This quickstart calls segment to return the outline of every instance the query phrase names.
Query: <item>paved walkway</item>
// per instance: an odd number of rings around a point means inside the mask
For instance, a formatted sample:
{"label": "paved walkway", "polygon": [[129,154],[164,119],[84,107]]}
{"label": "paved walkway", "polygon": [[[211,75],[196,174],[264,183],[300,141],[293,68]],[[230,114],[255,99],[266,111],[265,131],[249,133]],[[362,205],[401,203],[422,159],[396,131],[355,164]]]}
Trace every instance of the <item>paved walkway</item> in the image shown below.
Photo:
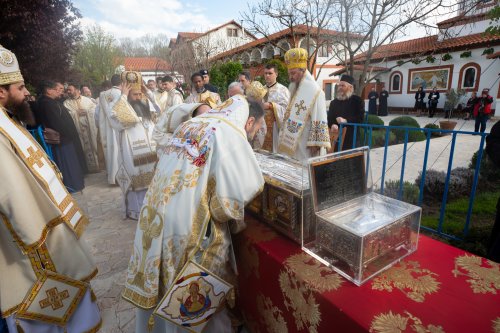
{"label": "paved walkway", "polygon": [[[450,154],[452,136],[449,135],[438,138],[431,138],[427,165],[427,169],[433,169],[446,172],[448,165]],[[474,153],[479,149],[480,141],[480,136],[475,136],[468,134],[458,134],[455,145],[455,152],[453,158],[452,168],[461,167],[468,167],[470,161]],[[412,182],[416,179],[423,166],[426,141],[408,143],[406,156],[404,180]],[[402,166],[403,144],[388,146],[385,180],[399,180]],[[376,186],[380,187],[384,152],[384,148],[377,148],[372,150],[370,155],[371,161],[371,168],[373,181]],[[451,119],[458,122],[455,130],[467,131],[474,132],[474,120],[463,121],[465,120]],[[439,121],[445,119],[441,118],[414,117],[422,127],[430,123],[434,123],[439,126]],[[382,118],[387,126],[396,116],[387,116]],[[487,124],[486,132],[488,132],[495,122],[490,120]]]}
{"label": "paved walkway", "polygon": [[[92,283],[103,318],[102,333],[133,333],[135,328],[135,311],[133,306],[121,298],[125,275],[132,247],[137,222],[132,220],[124,219],[122,197],[120,189],[115,186],[109,186],[104,172],[90,175],[86,179],[86,187],[83,192],[75,195],[76,199],[89,216],[90,223],[83,237],[88,243],[100,272]],[[448,162],[449,150],[445,149],[450,140],[450,136],[437,139],[432,138],[428,166],[440,170],[445,170]],[[457,150],[453,166],[467,166],[470,158],[479,145],[479,138],[471,136],[458,137]],[[407,158],[405,179],[413,181],[422,165],[423,151],[425,143],[410,144]],[[375,181],[380,177],[383,154],[383,149],[373,149],[371,156],[371,163]],[[388,168],[401,156],[402,145],[390,147],[387,163]],[[400,162],[396,162],[388,171],[387,179],[399,179]],[[459,121],[456,129],[473,130],[473,121]],[[422,126],[432,121],[439,121],[435,119],[423,118],[416,118]],[[396,116],[383,117],[386,124]],[[488,122],[488,129],[492,127],[493,122]]]}
{"label": "paved walkway", "polygon": [[73,195],[82,208],[88,215],[90,219],[90,223],[83,237],[87,241],[99,271],[97,277],[91,282],[97,297],[103,320],[102,333],[133,333],[135,329],[135,311],[133,306],[121,298],[121,294],[124,284],[125,274],[130,256],[137,222],[129,219],[123,220],[122,192],[118,186],[108,186],[106,175],[102,173],[92,174],[86,177],[86,186],[82,193]]}

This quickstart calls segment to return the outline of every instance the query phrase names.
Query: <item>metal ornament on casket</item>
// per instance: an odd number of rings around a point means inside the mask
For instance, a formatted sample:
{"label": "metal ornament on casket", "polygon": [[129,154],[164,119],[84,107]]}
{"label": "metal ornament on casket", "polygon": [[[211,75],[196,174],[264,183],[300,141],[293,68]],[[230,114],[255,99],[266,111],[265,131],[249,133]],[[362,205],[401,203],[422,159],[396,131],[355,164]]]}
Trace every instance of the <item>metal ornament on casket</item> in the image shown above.
{"label": "metal ornament on casket", "polygon": [[314,215],[310,193],[307,167],[285,156],[258,150],[255,154],[263,174],[265,181],[265,185],[261,194],[257,197],[247,206],[247,210],[256,215],[258,219],[299,244],[301,244],[303,236],[307,239],[314,231]]}
{"label": "metal ornament on casket", "polygon": [[313,202],[316,219],[314,236],[309,235],[302,243],[302,249],[359,286],[413,252],[417,250],[421,212],[422,208],[375,193],[372,189],[369,167],[369,147],[355,149],[310,159],[308,163]]}

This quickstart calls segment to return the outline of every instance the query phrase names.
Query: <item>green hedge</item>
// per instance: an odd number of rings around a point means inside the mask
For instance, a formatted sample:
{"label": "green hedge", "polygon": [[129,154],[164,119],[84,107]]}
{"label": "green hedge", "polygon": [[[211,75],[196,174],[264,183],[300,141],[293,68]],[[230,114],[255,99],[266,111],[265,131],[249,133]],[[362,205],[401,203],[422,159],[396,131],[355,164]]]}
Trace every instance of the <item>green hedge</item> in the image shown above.
{"label": "green hedge", "polygon": [[[402,116],[395,118],[389,122],[389,126],[401,126],[413,128],[420,128],[418,122],[413,118],[409,116]],[[408,141],[409,142],[424,141],[426,138],[425,134],[421,131],[409,130]],[[401,129],[392,129],[391,132],[393,132],[400,143],[404,142],[405,136],[405,130]]]}

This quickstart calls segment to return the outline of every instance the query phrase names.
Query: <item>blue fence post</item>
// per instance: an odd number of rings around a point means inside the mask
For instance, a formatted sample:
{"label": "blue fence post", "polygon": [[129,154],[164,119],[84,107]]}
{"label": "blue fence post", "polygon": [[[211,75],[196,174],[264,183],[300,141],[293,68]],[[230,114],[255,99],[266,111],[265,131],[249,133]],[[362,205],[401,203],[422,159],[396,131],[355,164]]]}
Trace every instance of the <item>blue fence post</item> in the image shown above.
{"label": "blue fence post", "polygon": [[486,135],[485,133],[481,133],[481,139],[475,167],[475,170],[473,183],[469,203],[467,214],[466,221],[463,232],[464,236],[467,236],[469,230],[470,220],[472,213],[476,190],[479,176],[480,168],[480,163],[482,159],[484,147],[484,143]]}
{"label": "blue fence post", "polygon": [[401,170],[400,177],[400,181],[398,195],[398,199],[400,200],[402,199],[403,191],[403,184],[405,169],[406,157],[407,151],[407,147],[409,136],[409,130],[407,127],[405,130],[405,137],[403,149],[402,165]]}
{"label": "blue fence post", "polygon": [[383,196],[384,190],[385,172],[386,168],[387,154],[389,138],[389,129],[388,126],[385,130],[385,136],[384,153],[383,164],[382,168],[381,183],[381,193]]}
{"label": "blue fence post", "polygon": [[442,234],[442,227],[444,220],[445,209],[447,204],[447,199],[449,186],[449,182],[451,174],[452,166],[453,159],[457,133],[453,133],[452,136],[452,144],[451,146],[449,159],[446,178],[445,183],[444,191],[441,205],[440,212],[438,227],[438,234]]}
{"label": "blue fence post", "polygon": [[430,144],[430,136],[431,132],[429,131],[427,132],[426,141],[426,146],[424,156],[424,160],[422,170],[419,195],[418,205],[422,207],[425,178],[427,165],[429,148]]}

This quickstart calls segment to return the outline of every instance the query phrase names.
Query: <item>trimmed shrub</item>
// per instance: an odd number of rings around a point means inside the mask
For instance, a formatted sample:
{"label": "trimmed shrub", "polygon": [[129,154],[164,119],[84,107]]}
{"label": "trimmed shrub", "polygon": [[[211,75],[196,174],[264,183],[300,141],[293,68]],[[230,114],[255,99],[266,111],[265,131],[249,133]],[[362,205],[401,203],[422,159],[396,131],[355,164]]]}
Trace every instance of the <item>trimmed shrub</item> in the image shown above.
{"label": "trimmed shrub", "polygon": [[383,120],[379,117],[375,115],[369,114],[368,113],[367,124],[380,125],[384,126],[383,125],[385,124]]}
{"label": "trimmed shrub", "polygon": [[[372,130],[372,148],[383,147],[384,147],[385,143],[385,131],[383,130],[377,130],[379,131],[374,130],[373,132]],[[389,140],[388,145],[392,145],[396,144],[398,140],[397,139],[394,133],[390,132],[389,135]]]}
{"label": "trimmed shrub", "polygon": [[[389,122],[389,126],[400,126],[412,128],[420,128],[418,122],[413,118],[409,116],[402,116],[395,118]],[[426,139],[425,134],[420,131],[413,130],[409,130],[408,141],[409,142],[422,141]],[[401,129],[393,129],[392,131],[395,135],[399,143],[404,142],[405,136],[405,130]]]}
{"label": "trimmed shrub", "polygon": [[[473,171],[466,168],[456,168],[451,171],[448,187],[448,199],[463,197],[468,195],[472,189],[473,177]],[[442,171],[438,171],[431,169],[426,171],[426,176],[424,186],[424,194],[426,199],[434,199],[441,200],[444,192],[446,177],[446,173]],[[421,173],[419,175],[415,181],[416,185],[420,187]]]}
{"label": "trimmed shrub", "polygon": [[[404,181],[403,186],[403,191],[401,200],[408,203],[416,205],[418,203],[419,193],[419,186],[418,186],[407,181]],[[393,198],[398,199],[398,197],[400,182],[399,180],[390,180],[385,182],[384,195]]]}
{"label": "trimmed shrub", "polygon": [[402,126],[419,128],[420,127],[418,123],[413,117],[409,116],[400,116],[395,118],[389,122],[389,126]]}
{"label": "trimmed shrub", "polygon": [[[440,127],[438,125],[431,123],[424,125],[424,128],[433,129],[440,129]],[[433,132],[435,131],[431,132],[431,137],[440,137],[441,135],[441,133],[439,132]],[[424,134],[425,136],[425,133]]]}

